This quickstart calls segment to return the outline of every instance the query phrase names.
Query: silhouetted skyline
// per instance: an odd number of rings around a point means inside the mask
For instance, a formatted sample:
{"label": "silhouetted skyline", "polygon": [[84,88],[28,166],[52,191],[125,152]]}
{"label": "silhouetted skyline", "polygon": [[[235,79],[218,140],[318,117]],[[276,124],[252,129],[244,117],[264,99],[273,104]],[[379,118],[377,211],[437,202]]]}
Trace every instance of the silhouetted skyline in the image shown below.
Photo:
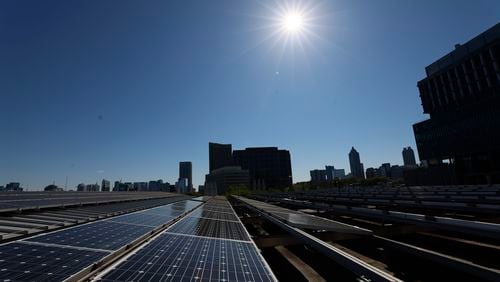
{"label": "silhouetted skyline", "polygon": [[425,76],[424,67],[450,51],[456,43],[462,43],[497,23],[500,1],[373,1],[353,0],[325,1],[313,9],[314,35],[303,42],[293,42],[287,46],[273,34],[272,17],[276,4],[229,0],[216,2],[210,1],[105,1],[18,1],[0,2],[0,104],[0,183],[21,182],[24,187],[41,189],[53,181],[61,187],[68,176],[68,188],[74,188],[79,183],[94,183],[103,179],[141,181],[160,178],[172,183],[178,178],[178,161],[189,160],[193,162],[193,185],[202,184],[209,170],[207,142],[229,143],[244,147],[274,146],[290,150],[294,182],[309,180],[309,169],[332,163],[339,168],[349,168],[347,154],[353,145],[361,154],[365,167],[375,167],[384,162],[402,165],[401,148],[409,146],[416,148],[411,125],[426,118],[422,111],[416,82]]}

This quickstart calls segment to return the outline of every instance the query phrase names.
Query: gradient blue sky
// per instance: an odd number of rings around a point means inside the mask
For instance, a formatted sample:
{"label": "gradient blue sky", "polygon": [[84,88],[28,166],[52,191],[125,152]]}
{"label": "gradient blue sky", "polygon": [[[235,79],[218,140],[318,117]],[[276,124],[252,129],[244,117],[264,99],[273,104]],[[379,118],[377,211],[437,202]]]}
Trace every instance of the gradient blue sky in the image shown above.
{"label": "gradient blue sky", "polygon": [[276,29],[270,25],[276,18],[272,13],[284,2],[231,0],[225,1],[13,1],[0,1],[0,185],[17,180],[30,189],[41,188],[54,180],[63,187],[67,175],[70,188],[81,182],[91,183],[101,179],[137,181],[162,178],[172,183],[178,176],[178,161],[189,160],[193,162],[194,184],[201,184],[208,169],[208,141],[232,143],[234,149],[255,146],[277,146],[291,151],[294,181],[309,180],[309,170],[329,164],[348,170],[348,152],[353,145],[357,148],[366,167],[377,166],[383,162],[402,163],[401,148],[409,145],[415,148],[411,124],[426,118],[422,113],[416,82],[424,77],[424,67],[452,50],[455,43],[464,42],[498,22],[500,14],[500,0],[426,0],[365,0],[301,1],[302,5],[317,6],[310,18],[315,36],[307,36],[286,46],[278,36],[270,36]]}

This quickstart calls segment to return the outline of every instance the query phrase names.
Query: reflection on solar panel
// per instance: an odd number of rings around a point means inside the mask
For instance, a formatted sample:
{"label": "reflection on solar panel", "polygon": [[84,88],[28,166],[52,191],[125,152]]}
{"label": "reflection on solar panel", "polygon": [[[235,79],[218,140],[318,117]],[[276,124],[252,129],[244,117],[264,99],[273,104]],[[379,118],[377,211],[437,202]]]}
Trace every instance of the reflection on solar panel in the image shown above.
{"label": "reflection on solar panel", "polygon": [[132,213],[134,214],[129,214],[113,218],[107,221],[114,222],[131,224],[149,226],[153,227],[157,227],[167,223],[175,217],[175,216],[160,215],[156,214],[142,213]]}
{"label": "reflection on solar panel", "polygon": [[89,266],[109,254],[108,252],[81,250],[70,248],[34,245],[23,243],[11,243],[0,246],[0,279],[4,281],[61,281]]}
{"label": "reflection on solar panel", "polygon": [[168,231],[172,233],[176,233],[194,235],[218,238],[231,239],[235,240],[250,241],[245,229],[239,222],[224,221],[201,218],[191,217],[186,217],[171,227]]}
{"label": "reflection on solar panel", "polygon": [[33,242],[46,243],[70,246],[81,247],[96,249],[116,250],[132,242],[155,228],[148,226],[142,226],[106,221],[99,221],[79,226],[44,235],[32,237],[24,241]]}
{"label": "reflection on solar panel", "polygon": [[327,219],[280,207],[269,204],[263,202],[236,196],[236,198],[279,219],[294,227],[310,229],[336,231],[345,233],[370,235],[372,231],[350,225]]}
{"label": "reflection on solar panel", "polygon": [[273,277],[252,243],[234,241],[164,233],[148,245],[140,250],[103,277],[102,281],[194,281],[198,280],[205,281],[274,281]]}
{"label": "reflection on solar panel", "polygon": [[233,221],[237,222],[238,220],[237,216],[233,214],[229,213],[225,213],[217,212],[211,210],[207,210],[202,206],[194,211],[194,212],[190,214],[190,216],[195,217],[199,217],[211,219],[224,220],[229,221]]}

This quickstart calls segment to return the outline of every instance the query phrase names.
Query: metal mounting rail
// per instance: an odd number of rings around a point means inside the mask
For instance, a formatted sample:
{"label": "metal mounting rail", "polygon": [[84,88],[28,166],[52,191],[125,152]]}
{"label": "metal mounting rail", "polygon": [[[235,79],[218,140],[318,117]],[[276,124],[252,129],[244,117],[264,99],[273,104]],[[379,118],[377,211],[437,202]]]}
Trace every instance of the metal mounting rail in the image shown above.
{"label": "metal mounting rail", "polygon": [[328,257],[355,274],[364,281],[382,282],[389,281],[403,281],[399,279],[343,251],[309,234],[297,228],[291,226],[259,209],[258,209],[247,203],[239,197],[232,196],[252,210],[255,211],[270,221],[274,223],[286,231],[296,238]]}
{"label": "metal mounting rail", "polygon": [[382,241],[386,245],[400,250],[404,252],[413,254],[413,255],[427,259],[436,263],[442,264],[485,280],[486,281],[499,281],[500,277],[500,271],[495,269],[490,268],[475,264],[469,261],[450,256],[401,242],[393,240],[383,237],[374,235],[374,237]]}

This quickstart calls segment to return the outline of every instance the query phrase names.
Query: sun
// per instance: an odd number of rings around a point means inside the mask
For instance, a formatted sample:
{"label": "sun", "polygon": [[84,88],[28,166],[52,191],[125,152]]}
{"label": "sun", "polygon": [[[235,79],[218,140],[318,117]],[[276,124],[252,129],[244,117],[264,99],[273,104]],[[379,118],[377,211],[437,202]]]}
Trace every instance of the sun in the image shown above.
{"label": "sun", "polygon": [[304,26],[304,19],[302,15],[300,13],[296,12],[289,12],[284,16],[283,21],[283,29],[291,33],[297,33],[295,32],[301,31]]}

